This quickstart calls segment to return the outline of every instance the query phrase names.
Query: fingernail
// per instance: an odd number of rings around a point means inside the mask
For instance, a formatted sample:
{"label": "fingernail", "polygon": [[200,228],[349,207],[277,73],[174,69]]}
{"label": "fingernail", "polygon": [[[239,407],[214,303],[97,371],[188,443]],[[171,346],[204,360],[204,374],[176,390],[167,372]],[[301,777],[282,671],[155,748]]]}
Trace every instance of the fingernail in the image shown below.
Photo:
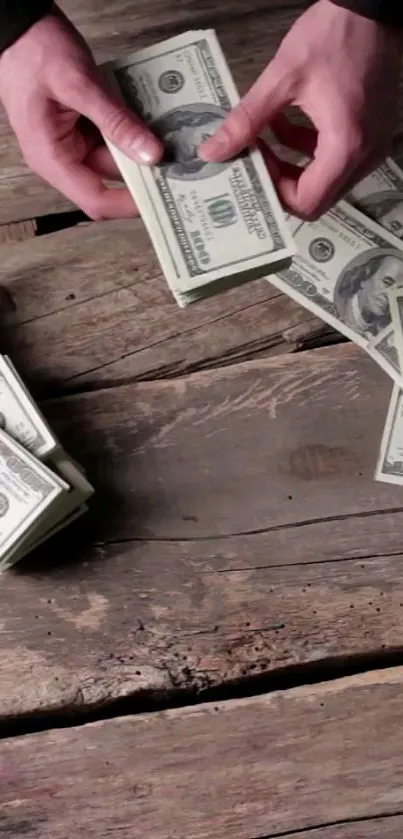
{"label": "fingernail", "polygon": [[134,142],[131,146],[131,150],[139,162],[148,165],[157,163],[160,159],[162,154],[162,146],[160,142],[151,135],[143,135]]}

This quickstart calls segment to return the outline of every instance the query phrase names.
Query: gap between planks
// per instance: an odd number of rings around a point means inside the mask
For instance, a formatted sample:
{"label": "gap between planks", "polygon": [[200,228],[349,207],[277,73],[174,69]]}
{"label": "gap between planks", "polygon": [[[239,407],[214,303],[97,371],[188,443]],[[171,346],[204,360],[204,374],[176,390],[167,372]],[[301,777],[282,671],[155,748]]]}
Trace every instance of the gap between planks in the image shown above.
{"label": "gap between planks", "polygon": [[[401,488],[373,483],[374,441],[380,437],[390,385],[371,360],[350,345],[301,356],[245,364],[176,381],[121,387],[47,403],[46,413],[60,440],[84,466],[98,491],[96,504],[83,526],[92,529],[88,539],[72,530],[13,573],[4,578],[0,641],[0,709],[3,720],[18,714],[82,711],[84,705],[93,710],[123,697],[142,699],[176,690],[184,696],[247,680],[250,675],[266,673],[269,681],[298,664],[358,660],[358,656],[400,654],[403,599],[401,543]],[[233,536],[234,531],[262,531],[261,535]],[[317,516],[322,523],[305,524]],[[378,558],[363,561],[370,552]],[[303,566],[318,557],[322,562]]]}
{"label": "gap between planks", "polygon": [[90,724],[115,720],[127,717],[136,717],[146,714],[154,714],[174,710],[187,710],[199,706],[212,706],[216,703],[228,703],[280,694],[286,696],[289,692],[300,688],[320,686],[334,681],[368,675],[386,670],[400,672],[403,667],[403,647],[399,650],[373,654],[361,654],[326,660],[322,662],[292,666],[278,673],[257,675],[246,678],[240,683],[224,684],[205,690],[201,695],[195,690],[184,690],[180,692],[175,688],[163,696],[144,691],[144,695],[127,697],[114,700],[105,706],[95,709],[65,709],[57,713],[35,713],[0,720],[0,740],[30,735],[52,730],[84,727]]}
{"label": "gap between planks", "polygon": [[30,839],[64,839],[73,832],[77,839],[144,836],[156,839],[190,835],[197,839],[231,839],[312,837],[328,839],[400,839],[402,832],[403,793],[402,789],[401,738],[403,668],[394,668],[253,698],[123,718],[0,741],[0,762],[2,769],[0,832],[8,838],[23,834]]}

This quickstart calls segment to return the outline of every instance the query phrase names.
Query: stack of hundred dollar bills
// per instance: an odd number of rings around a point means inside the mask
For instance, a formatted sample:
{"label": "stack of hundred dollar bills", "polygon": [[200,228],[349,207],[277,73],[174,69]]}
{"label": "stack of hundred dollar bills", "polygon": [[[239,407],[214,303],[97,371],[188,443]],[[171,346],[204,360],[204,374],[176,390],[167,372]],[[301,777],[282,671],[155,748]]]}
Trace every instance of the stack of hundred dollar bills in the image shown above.
{"label": "stack of hundred dollar bills", "polygon": [[[225,164],[208,164],[196,157],[200,142],[213,133],[239,98],[214,31],[192,31],[102,66],[105,79],[118,96],[137,112],[162,140],[166,150],[162,164],[154,167],[139,166],[109,144],[120,171],[141,212],[169,287],[180,306],[262,276],[368,352],[396,383],[375,478],[403,483],[403,369],[398,350],[403,337],[392,323],[388,292],[403,285],[403,173],[391,158],[361,182],[348,197],[315,222],[305,222],[283,213],[259,151],[252,150]],[[301,156],[283,148],[293,162],[304,163]]]}
{"label": "stack of hundred dollar bills", "polygon": [[178,304],[182,306],[253,279],[263,277],[288,266],[295,251],[293,239],[260,151],[252,150],[229,162],[216,164],[203,162],[196,154],[202,141],[213,133],[239,98],[229,70],[214,31],[190,31],[123,59],[105,64],[102,69],[106,82],[114,92],[138,113],[164,143],[165,155],[161,165],[150,167],[137,165],[106,140],[124,179],[138,206],[168,284]]}
{"label": "stack of hundred dollar bills", "polygon": [[86,501],[94,491],[81,468],[62,449],[8,357],[0,355],[0,571],[11,566],[47,539],[86,511]]}

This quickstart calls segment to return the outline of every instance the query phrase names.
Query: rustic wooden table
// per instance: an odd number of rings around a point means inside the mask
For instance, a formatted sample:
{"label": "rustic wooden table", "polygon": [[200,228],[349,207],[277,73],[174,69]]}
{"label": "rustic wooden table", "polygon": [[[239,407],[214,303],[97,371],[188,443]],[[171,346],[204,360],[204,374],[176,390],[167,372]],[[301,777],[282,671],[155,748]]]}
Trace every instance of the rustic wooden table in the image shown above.
{"label": "rustic wooden table", "polygon": [[[372,475],[392,384],[364,354],[263,281],[179,311],[167,290],[141,221],[81,225],[57,231],[75,220],[71,205],[26,170],[4,117],[0,124],[1,229],[0,268],[1,350],[11,354],[69,451],[83,462],[97,490],[89,516],[0,580],[0,835],[6,839],[68,839],[258,839],[401,839],[403,830],[403,489],[374,483]],[[221,5],[210,0],[148,1],[71,0],[63,5],[102,59],[196,26],[216,27],[241,91],[247,89],[304,3],[233,0]]]}

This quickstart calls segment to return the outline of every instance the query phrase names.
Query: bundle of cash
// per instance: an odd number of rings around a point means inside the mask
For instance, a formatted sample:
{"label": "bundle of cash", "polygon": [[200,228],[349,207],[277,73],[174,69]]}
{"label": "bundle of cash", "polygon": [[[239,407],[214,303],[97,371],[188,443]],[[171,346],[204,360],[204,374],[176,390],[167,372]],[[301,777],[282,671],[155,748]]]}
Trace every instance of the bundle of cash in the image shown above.
{"label": "bundle of cash", "polygon": [[178,304],[182,306],[253,279],[265,276],[288,266],[296,250],[280,204],[260,151],[254,149],[228,162],[212,164],[203,162],[197,155],[199,145],[215,131],[239,98],[214,30],[188,32],[119,60],[103,64],[102,71],[106,82],[127,105],[138,113],[164,143],[165,155],[161,165],[149,167],[136,164],[106,141],[142,216],[169,286]]}
{"label": "bundle of cash", "polygon": [[376,480],[396,484],[403,484],[403,380],[400,375],[400,370],[403,370],[403,288],[389,288],[388,295],[391,317],[391,327],[388,332],[389,349],[389,355],[393,356],[395,375],[395,380],[382,438],[381,446],[375,474]]}
{"label": "bundle of cash", "polygon": [[8,357],[0,355],[0,572],[14,564],[48,538],[82,514],[87,508],[86,501],[94,492],[83,471],[63,450]]}

